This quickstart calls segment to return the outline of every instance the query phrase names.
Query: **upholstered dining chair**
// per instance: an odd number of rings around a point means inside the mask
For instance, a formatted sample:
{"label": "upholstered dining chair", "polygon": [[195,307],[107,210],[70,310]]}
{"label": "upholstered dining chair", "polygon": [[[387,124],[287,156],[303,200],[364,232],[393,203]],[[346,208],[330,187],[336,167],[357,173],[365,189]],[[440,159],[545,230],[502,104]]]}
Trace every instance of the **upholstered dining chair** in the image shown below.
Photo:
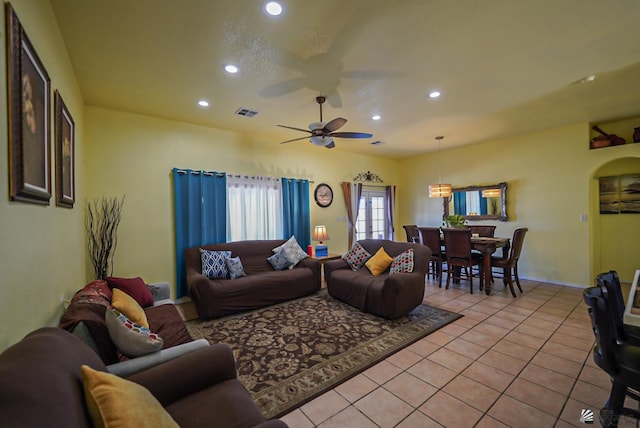
{"label": "upholstered dining chair", "polygon": [[431,274],[433,278],[438,277],[439,281],[439,287],[442,287],[443,264],[446,260],[446,253],[442,249],[442,243],[440,233],[440,228],[436,227],[418,227],[422,244],[428,247],[432,252],[427,273],[427,278]]}
{"label": "upholstered dining chair", "polygon": [[588,311],[596,341],[593,351],[594,362],[610,376],[612,384],[609,397],[601,411],[599,419],[602,426],[607,427],[617,427],[620,416],[630,416],[636,419],[640,418],[640,413],[636,410],[625,408],[624,404],[626,396],[640,401],[640,396],[635,392],[640,390],[640,347],[618,340],[614,320],[609,310],[610,299],[604,293],[607,288],[599,287],[590,287],[583,292],[583,298],[588,307]]}
{"label": "upholstered dining chair", "polygon": [[505,286],[509,286],[512,296],[516,298],[516,294],[513,284],[515,278],[516,285],[522,294],[523,291],[520,284],[518,272],[518,262],[521,254],[525,236],[528,231],[528,228],[519,228],[514,231],[511,242],[511,246],[508,257],[504,258],[495,256],[491,256],[492,279],[493,277],[493,268],[498,268],[502,270],[502,275]]}
{"label": "upholstered dining chair", "polygon": [[406,233],[407,241],[407,242],[420,243],[420,236],[417,225],[403,225],[403,227]]}
{"label": "upholstered dining chair", "polygon": [[494,225],[472,225],[468,226],[471,231],[472,235],[474,234],[478,234],[478,236],[483,237],[494,237],[495,233],[496,226]]}
{"label": "upholstered dining chair", "polygon": [[[459,281],[461,276],[462,268],[469,269],[470,292],[473,293],[473,276],[479,276],[480,280],[480,290],[484,289],[484,279],[483,258],[482,254],[472,252],[471,239],[471,230],[467,228],[463,229],[451,228],[445,228],[443,230],[448,274],[445,288],[449,288],[451,278],[453,277]],[[477,270],[472,269],[477,265]]]}

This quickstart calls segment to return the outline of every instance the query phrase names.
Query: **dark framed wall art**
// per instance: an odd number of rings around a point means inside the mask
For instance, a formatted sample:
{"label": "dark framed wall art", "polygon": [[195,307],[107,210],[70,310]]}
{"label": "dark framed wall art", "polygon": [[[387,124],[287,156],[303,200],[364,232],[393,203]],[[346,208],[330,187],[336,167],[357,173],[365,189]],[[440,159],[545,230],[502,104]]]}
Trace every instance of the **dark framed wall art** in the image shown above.
{"label": "dark framed wall art", "polygon": [[50,79],[45,69],[10,3],[5,4],[7,37],[8,85],[9,170],[10,199],[20,201],[48,205],[51,197],[50,144]]}
{"label": "dark framed wall art", "polygon": [[59,92],[56,90],[54,95],[55,113],[55,146],[56,168],[56,202],[57,206],[73,208],[75,200],[75,163],[74,159],[75,151],[75,125],[73,119],[66,106]]}

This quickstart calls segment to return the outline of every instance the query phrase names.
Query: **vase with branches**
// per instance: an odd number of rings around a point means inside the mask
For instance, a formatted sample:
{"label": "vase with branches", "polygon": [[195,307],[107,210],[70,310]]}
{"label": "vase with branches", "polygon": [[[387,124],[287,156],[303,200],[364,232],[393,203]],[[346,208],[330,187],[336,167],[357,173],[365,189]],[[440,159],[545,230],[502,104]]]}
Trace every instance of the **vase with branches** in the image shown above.
{"label": "vase with branches", "polygon": [[113,258],[117,244],[117,229],[120,222],[124,200],[124,195],[121,199],[115,198],[102,198],[87,202],[87,210],[86,214],[85,225],[88,236],[88,250],[94,272],[95,279],[103,279],[113,273]]}

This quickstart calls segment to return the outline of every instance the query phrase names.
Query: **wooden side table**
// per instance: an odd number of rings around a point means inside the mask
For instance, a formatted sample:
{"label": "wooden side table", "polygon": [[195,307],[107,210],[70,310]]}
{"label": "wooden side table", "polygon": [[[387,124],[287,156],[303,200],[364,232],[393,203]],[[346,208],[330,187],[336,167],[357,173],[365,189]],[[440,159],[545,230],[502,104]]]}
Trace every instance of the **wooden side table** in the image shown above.
{"label": "wooden side table", "polygon": [[311,259],[319,261],[321,264],[321,279],[322,287],[325,287],[326,285],[324,278],[324,263],[327,261],[339,259],[343,256],[342,255],[333,253],[330,253],[326,256],[317,257],[315,256],[310,256]]}

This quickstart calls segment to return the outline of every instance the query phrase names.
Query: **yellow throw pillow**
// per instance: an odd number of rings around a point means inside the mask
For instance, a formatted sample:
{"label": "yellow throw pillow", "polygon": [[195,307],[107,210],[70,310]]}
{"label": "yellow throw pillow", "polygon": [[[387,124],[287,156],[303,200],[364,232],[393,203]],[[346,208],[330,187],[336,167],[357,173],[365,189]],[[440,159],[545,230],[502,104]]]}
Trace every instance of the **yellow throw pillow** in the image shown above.
{"label": "yellow throw pillow", "polygon": [[81,368],[86,403],[92,420],[95,426],[100,428],[145,426],[154,427],[165,427],[178,428],[178,425],[150,392],[142,386],[109,373],[94,370],[84,364]]}
{"label": "yellow throw pillow", "polygon": [[379,275],[385,271],[386,271],[393,261],[393,260],[386,252],[383,247],[380,247],[378,251],[364,264],[371,272],[375,276]]}
{"label": "yellow throw pillow", "polygon": [[143,326],[149,328],[148,320],[144,311],[137,301],[120,289],[114,288],[113,292],[111,305],[122,313],[128,318],[135,323]]}

